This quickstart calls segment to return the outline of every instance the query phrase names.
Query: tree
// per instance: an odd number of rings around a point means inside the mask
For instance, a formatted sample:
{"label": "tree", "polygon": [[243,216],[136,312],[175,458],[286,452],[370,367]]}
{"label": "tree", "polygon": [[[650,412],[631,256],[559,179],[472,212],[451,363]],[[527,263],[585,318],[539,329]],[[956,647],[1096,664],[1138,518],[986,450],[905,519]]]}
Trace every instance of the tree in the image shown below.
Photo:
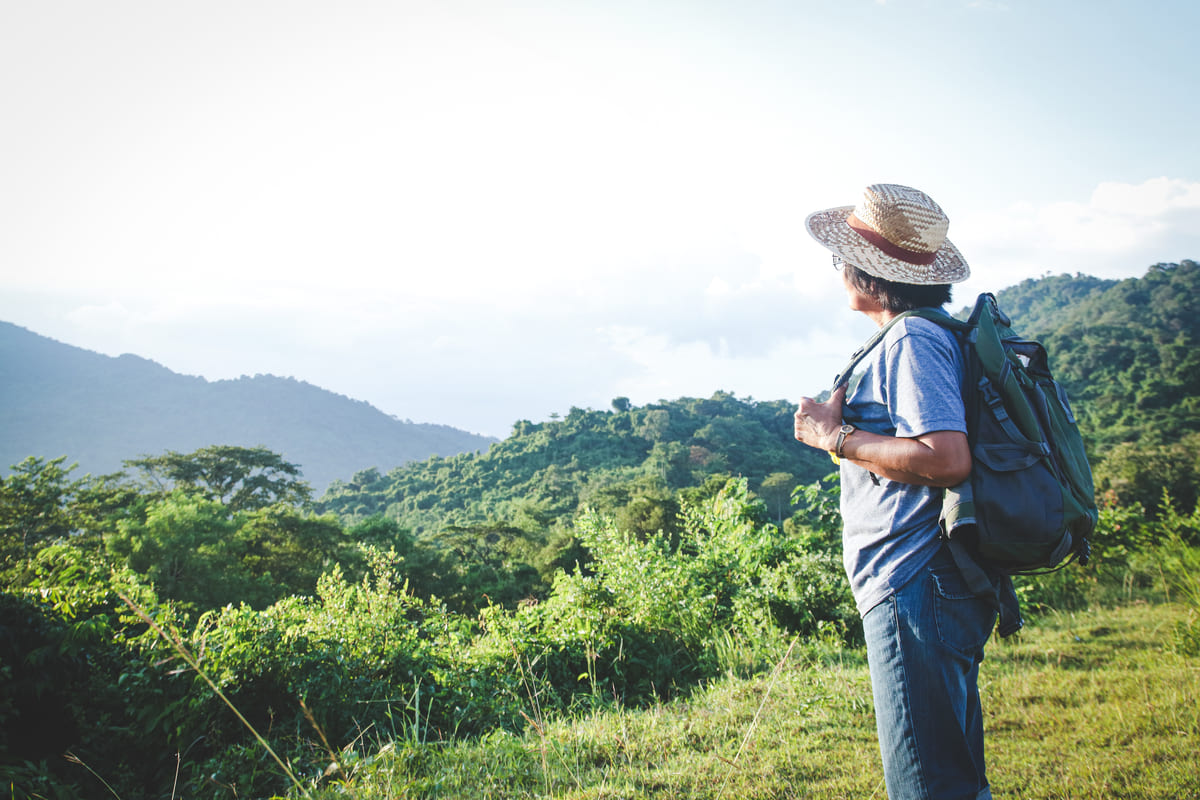
{"label": "tree", "polygon": [[154,585],[160,597],[177,601],[194,610],[203,610],[241,601],[261,605],[265,597],[262,586],[250,586],[240,557],[242,549],[238,534],[239,520],[231,518],[226,508],[216,501],[176,492],[149,508],[145,521],[129,520],[120,524],[118,533],[106,539],[105,546],[108,553]]}
{"label": "tree", "polygon": [[1117,445],[1109,450],[1104,459],[1094,465],[1095,484],[1101,499],[1111,506],[1129,507],[1136,504],[1149,511],[1157,508],[1165,492],[1170,496],[1178,509],[1185,512],[1195,507],[1200,497],[1197,492],[1200,479],[1200,433],[1191,433],[1172,443],[1163,445],[1128,442]]}
{"label": "tree", "polygon": [[318,579],[335,564],[351,567],[359,574],[365,569],[356,543],[348,537],[334,515],[317,516],[283,504],[273,506],[237,515],[240,525],[237,534],[239,549],[236,555],[247,577],[258,584],[271,587],[267,599],[272,601],[291,594],[312,596],[316,591]]}
{"label": "tree", "polygon": [[792,492],[796,485],[796,477],[790,473],[782,472],[773,472],[764,479],[759,489],[759,494],[768,505],[774,511],[777,524],[782,526],[785,518],[790,515]]}
{"label": "tree", "polygon": [[300,467],[283,460],[281,456],[263,447],[248,448],[238,446],[220,445],[203,448],[186,455],[170,450],[164,455],[125,461],[125,465],[140,469],[164,490],[177,488],[223,504],[232,512],[260,509],[280,503],[306,505],[312,500],[311,487],[300,478]]}
{"label": "tree", "polygon": [[82,481],[69,479],[69,474],[77,465],[62,467],[66,457],[62,456],[47,462],[40,458],[30,457],[14,467],[11,475],[0,478],[0,539],[5,561],[18,554],[25,555],[35,544],[68,535],[72,528],[72,521],[67,508],[70,500],[79,491]]}
{"label": "tree", "polygon": [[540,596],[544,588],[534,563],[545,541],[534,541],[526,531],[503,524],[485,524],[481,525],[445,528],[438,537],[438,544],[449,557],[451,565],[457,577],[458,588],[443,597],[453,608],[469,611],[491,604],[514,608],[521,599]]}
{"label": "tree", "polygon": [[665,409],[650,409],[643,414],[641,426],[638,431],[638,435],[653,442],[660,442],[668,431],[670,424],[670,412]]}
{"label": "tree", "polygon": [[116,532],[104,541],[107,554],[152,582],[163,598],[177,601],[196,611],[242,602],[260,609],[288,595],[314,595],[320,575],[336,564],[347,564],[357,572],[364,571],[356,542],[349,537],[334,516],[316,516],[283,504],[231,514],[227,505],[178,490],[148,507],[144,519],[122,519]]}

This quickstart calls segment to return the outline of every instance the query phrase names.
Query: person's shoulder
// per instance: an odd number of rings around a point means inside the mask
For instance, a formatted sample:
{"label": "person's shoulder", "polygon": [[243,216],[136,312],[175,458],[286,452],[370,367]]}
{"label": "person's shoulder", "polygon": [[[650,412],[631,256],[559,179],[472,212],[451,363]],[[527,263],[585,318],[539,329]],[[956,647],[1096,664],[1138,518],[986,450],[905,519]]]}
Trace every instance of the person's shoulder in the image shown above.
{"label": "person's shoulder", "polygon": [[[956,341],[954,332],[947,327],[925,317],[914,315],[910,315],[900,319],[889,331],[887,338],[890,343],[895,343],[906,337],[917,337],[942,341]],[[933,310],[945,314],[939,308]]]}
{"label": "person's shoulder", "polygon": [[956,333],[932,320],[917,316],[907,316],[898,321],[889,331],[884,341],[884,350],[890,358],[910,358],[923,361],[933,358],[942,359],[956,363],[960,360],[961,344]]}

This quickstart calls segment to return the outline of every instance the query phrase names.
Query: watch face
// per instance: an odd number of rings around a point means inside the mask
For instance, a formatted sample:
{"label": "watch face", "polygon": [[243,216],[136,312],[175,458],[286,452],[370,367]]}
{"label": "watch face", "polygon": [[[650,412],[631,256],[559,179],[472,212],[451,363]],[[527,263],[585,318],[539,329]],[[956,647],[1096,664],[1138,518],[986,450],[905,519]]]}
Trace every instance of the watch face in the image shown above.
{"label": "watch face", "polygon": [[839,429],[842,434],[848,435],[856,430],[854,426],[849,424],[845,424]]}

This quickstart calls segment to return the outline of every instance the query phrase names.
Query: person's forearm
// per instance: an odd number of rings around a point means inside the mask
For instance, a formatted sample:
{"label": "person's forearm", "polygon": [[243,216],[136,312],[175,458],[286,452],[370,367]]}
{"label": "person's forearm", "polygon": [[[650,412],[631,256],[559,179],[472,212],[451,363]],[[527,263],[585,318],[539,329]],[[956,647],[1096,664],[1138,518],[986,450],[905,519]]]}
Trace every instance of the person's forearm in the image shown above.
{"label": "person's forearm", "polygon": [[[911,438],[904,438],[871,433],[858,429],[844,438],[841,457],[882,477],[903,483],[943,487],[953,486],[965,480],[971,470],[971,457],[965,434],[952,430],[936,431]],[[795,414],[794,429],[795,438],[806,445],[833,452],[842,422],[842,409],[846,388],[844,384],[836,390],[828,401],[820,404],[811,398],[802,398]]]}
{"label": "person's forearm", "polygon": [[842,458],[886,479],[909,484],[948,487],[962,482],[970,474],[971,461],[964,434],[952,431],[941,431],[914,438],[899,438],[857,430],[843,441]]}

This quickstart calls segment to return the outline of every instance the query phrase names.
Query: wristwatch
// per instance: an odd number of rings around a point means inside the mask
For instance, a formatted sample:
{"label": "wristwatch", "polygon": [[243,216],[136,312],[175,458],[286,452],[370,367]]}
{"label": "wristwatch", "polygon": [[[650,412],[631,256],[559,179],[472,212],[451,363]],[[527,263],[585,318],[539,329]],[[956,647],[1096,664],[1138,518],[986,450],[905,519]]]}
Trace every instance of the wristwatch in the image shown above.
{"label": "wristwatch", "polygon": [[845,441],[848,436],[856,431],[856,427],[850,424],[844,424],[840,427],[836,441],[835,454],[838,459],[843,458],[843,450]]}

